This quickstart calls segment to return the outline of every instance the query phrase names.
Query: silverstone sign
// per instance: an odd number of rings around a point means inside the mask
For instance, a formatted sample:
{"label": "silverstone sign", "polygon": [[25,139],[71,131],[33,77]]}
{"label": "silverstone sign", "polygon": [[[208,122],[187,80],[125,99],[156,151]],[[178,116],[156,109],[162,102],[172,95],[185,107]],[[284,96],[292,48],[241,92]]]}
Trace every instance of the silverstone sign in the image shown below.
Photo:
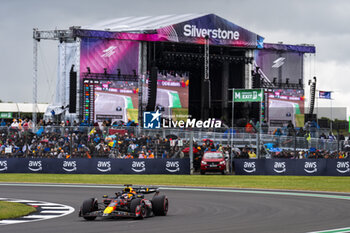
{"label": "silverstone sign", "polygon": [[233,97],[233,101],[236,102],[261,102],[263,99],[263,90],[261,89],[234,89]]}
{"label": "silverstone sign", "polygon": [[223,30],[220,28],[215,29],[211,29],[197,28],[197,26],[195,25],[191,25],[187,24],[185,25],[184,26],[184,36],[189,37],[189,36],[194,37],[200,37],[204,38],[207,36],[210,38],[216,39],[216,38],[220,39],[233,40],[239,40],[239,35],[240,35],[238,31],[227,30]]}

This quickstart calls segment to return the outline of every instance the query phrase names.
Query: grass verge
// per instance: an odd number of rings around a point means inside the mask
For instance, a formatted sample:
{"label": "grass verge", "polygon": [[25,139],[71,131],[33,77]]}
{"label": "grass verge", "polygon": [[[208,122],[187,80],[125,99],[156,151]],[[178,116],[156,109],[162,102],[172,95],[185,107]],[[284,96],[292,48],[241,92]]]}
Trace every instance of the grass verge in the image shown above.
{"label": "grass verge", "polygon": [[96,175],[74,174],[0,174],[0,182],[56,183],[94,184],[122,184],[153,185],[186,186],[211,187],[249,188],[262,189],[274,189],[297,190],[323,191],[344,192],[350,192],[350,177],[335,177],[317,176],[313,177],[309,176],[233,176],[229,175],[225,176],[219,175],[207,175],[203,176],[197,175],[115,175]]}
{"label": "grass verge", "polygon": [[0,220],[7,219],[15,218],[27,215],[35,211],[37,210],[34,207],[19,203],[8,202],[4,201],[0,201]]}

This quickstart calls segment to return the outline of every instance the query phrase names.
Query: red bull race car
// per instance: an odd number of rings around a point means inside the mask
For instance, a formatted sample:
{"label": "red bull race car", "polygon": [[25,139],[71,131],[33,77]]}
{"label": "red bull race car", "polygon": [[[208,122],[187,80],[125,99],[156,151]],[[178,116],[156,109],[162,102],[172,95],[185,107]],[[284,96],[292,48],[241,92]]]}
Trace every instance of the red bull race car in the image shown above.
{"label": "red bull race car", "polygon": [[[96,198],[91,198],[84,201],[80,209],[79,213],[79,217],[82,217],[87,220],[94,220],[98,217],[130,217],[136,219],[142,219],[147,217],[158,216],[166,216],[168,211],[168,198],[164,195],[160,195],[159,188],[155,187],[137,187],[133,188],[131,184],[127,184],[125,188],[121,192],[115,193],[115,197],[109,197],[106,195],[102,196],[104,198],[100,204]],[[154,193],[154,194],[151,200],[145,198],[145,194],[150,194]]]}

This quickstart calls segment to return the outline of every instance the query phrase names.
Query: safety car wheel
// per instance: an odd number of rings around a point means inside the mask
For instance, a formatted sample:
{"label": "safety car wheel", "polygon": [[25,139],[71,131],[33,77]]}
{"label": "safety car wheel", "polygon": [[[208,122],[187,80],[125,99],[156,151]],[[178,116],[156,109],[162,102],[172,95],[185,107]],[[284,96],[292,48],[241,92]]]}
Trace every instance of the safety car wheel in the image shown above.
{"label": "safety car wheel", "polygon": [[[84,201],[81,207],[81,214],[84,215],[89,213],[98,209],[97,202],[95,199],[96,198],[91,198]],[[96,216],[88,216],[83,218],[89,221],[97,219],[96,218]]]}
{"label": "safety car wheel", "polygon": [[154,196],[152,200],[152,206],[154,215],[159,216],[166,216],[168,211],[168,200],[166,196],[164,195],[160,195],[162,196]]}

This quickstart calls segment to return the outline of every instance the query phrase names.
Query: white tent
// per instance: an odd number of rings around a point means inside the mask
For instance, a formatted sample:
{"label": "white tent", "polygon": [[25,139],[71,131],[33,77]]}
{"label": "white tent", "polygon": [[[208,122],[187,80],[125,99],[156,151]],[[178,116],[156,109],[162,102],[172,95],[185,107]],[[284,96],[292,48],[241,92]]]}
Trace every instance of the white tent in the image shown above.
{"label": "white tent", "polygon": [[[0,112],[4,112],[21,113],[32,113],[33,111],[33,104],[31,103],[0,103]],[[43,113],[45,112],[47,107],[48,107],[48,104],[37,104],[36,111],[38,113]]]}

